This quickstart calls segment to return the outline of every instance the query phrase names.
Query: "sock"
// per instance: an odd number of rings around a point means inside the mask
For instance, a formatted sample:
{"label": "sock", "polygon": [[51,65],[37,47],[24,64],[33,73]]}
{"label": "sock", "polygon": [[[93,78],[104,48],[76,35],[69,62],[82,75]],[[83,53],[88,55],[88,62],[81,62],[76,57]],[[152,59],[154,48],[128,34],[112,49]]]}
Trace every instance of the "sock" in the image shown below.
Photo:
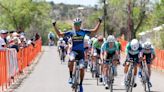
{"label": "sock", "polygon": [[134,77],[134,82],[135,84],[136,75]]}
{"label": "sock", "polygon": [[127,78],[127,74],[125,72],[124,77],[125,82]]}
{"label": "sock", "polygon": [[82,85],[83,81],[84,80],[80,80],[80,85]]}
{"label": "sock", "polygon": [[104,76],[104,81],[106,85],[107,83],[107,76]]}
{"label": "sock", "polygon": [[70,71],[70,78],[72,78],[72,71]]}

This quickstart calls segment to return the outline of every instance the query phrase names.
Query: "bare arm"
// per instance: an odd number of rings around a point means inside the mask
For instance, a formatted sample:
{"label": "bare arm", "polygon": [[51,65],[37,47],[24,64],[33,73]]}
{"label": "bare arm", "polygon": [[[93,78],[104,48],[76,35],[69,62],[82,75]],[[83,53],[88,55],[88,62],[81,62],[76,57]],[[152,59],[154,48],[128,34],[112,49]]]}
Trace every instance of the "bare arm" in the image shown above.
{"label": "bare arm", "polygon": [[53,25],[54,28],[56,33],[59,37],[64,37],[64,32],[60,32],[56,26],[56,22],[54,22]]}
{"label": "bare arm", "polygon": [[98,22],[94,29],[89,30],[91,31],[91,35],[95,34],[95,32],[96,34],[98,30],[99,30],[101,22]]}

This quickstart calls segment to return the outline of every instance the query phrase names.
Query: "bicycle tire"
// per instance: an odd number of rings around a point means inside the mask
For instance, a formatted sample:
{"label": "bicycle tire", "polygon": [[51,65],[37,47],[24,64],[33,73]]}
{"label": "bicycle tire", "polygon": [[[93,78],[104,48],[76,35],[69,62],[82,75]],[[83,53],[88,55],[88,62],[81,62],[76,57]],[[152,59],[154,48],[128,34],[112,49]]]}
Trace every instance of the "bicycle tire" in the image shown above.
{"label": "bicycle tire", "polygon": [[129,68],[127,77],[126,82],[125,86],[126,84],[126,92],[129,92],[131,80],[130,76],[132,76],[132,68],[130,66],[130,70]]}
{"label": "bicycle tire", "polygon": [[114,68],[112,66],[110,70],[111,71],[110,74],[110,92],[113,92],[113,85],[114,73]]}
{"label": "bicycle tire", "polygon": [[148,66],[144,63],[143,67],[144,66],[143,70],[142,68],[143,73],[144,77],[143,75],[144,81],[144,91],[146,92],[150,92],[150,87],[149,80],[149,76],[147,67],[145,66]]}
{"label": "bicycle tire", "polygon": [[79,82],[78,84],[79,76],[78,71],[76,71],[75,80],[76,78],[75,83],[75,92],[79,92],[78,91]]}
{"label": "bicycle tire", "polygon": [[147,88],[149,88],[145,91],[147,92],[151,92],[150,88],[150,84],[147,82]]}
{"label": "bicycle tire", "polygon": [[147,83],[146,91],[144,92],[150,92],[151,90],[150,89],[149,78],[147,74],[146,76],[146,85]]}
{"label": "bicycle tire", "polygon": [[107,83],[110,89],[111,85],[111,66],[109,66],[110,71],[109,69],[108,71],[108,75],[109,73]]}
{"label": "bicycle tire", "polygon": [[[96,69],[98,76],[99,74],[99,70],[100,72],[99,67],[100,67],[98,63],[97,64],[97,69]],[[97,77],[97,87],[99,84],[99,77]]]}
{"label": "bicycle tire", "polygon": [[134,84],[134,77],[133,73],[134,75],[134,71],[133,69],[132,74],[130,86],[130,88],[128,92],[132,92]]}
{"label": "bicycle tire", "polygon": [[78,88],[79,84],[79,78],[80,80],[79,76],[80,72],[79,69],[76,69],[74,75],[74,85],[73,83],[74,87],[73,88],[75,92],[79,92],[78,90],[79,86]]}

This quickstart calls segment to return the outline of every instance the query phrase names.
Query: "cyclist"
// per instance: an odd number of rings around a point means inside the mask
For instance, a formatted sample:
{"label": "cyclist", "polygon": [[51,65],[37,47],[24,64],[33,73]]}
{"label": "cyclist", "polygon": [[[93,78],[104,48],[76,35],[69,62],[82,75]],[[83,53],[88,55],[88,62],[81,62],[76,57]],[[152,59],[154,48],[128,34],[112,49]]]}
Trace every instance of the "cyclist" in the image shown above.
{"label": "cyclist", "polygon": [[120,43],[118,38],[117,37],[117,41],[119,52],[118,50],[119,54],[119,60],[118,64],[120,64],[120,60],[121,48],[121,43]]}
{"label": "cyclist", "polygon": [[[97,39],[93,40],[91,54],[92,52],[92,63],[93,67],[92,71],[95,71],[96,69],[96,61],[97,57],[101,57],[100,56],[101,47],[104,41],[103,40],[103,36],[100,35]],[[96,77],[99,77],[99,75],[97,71]],[[101,76],[100,78],[102,78]],[[98,61],[98,63],[99,63],[99,62]],[[101,82],[101,81],[100,80],[100,82]]]}
{"label": "cyclist", "polygon": [[[61,52],[64,53],[64,57],[66,54],[66,44],[64,40],[62,39],[64,38],[59,38],[58,45],[59,50],[59,54],[63,55],[61,53]],[[60,59],[62,59],[61,57]]]}
{"label": "cyclist", "polygon": [[[150,41],[146,41],[143,45],[143,51],[142,49],[143,57],[147,58],[146,59],[147,67],[148,67],[149,79],[151,75],[151,66],[152,62],[155,58],[155,52],[153,47]],[[142,76],[141,69],[139,69],[139,74],[138,74],[140,78]],[[152,85],[150,81],[149,83],[151,86],[152,88]]]}
{"label": "cyclist", "polygon": [[53,32],[52,34],[51,30],[48,34],[49,43],[49,47],[50,46],[54,45],[55,36]]}
{"label": "cyclist", "polygon": [[87,35],[85,35],[84,40],[84,47],[85,53],[84,51],[85,57],[84,55],[85,59],[85,68],[87,68],[89,57],[88,55],[90,55],[90,52],[89,54],[91,47],[90,37]]}
{"label": "cyclist", "polygon": [[90,41],[91,41],[91,47],[93,42],[96,38],[97,40],[97,35],[93,36],[95,37],[92,37]]}
{"label": "cyclist", "polygon": [[[90,31],[83,29],[81,29],[82,20],[78,18],[76,18],[76,20],[75,18],[73,22],[74,28],[75,29],[69,32],[64,33],[59,31],[56,26],[56,24],[55,26],[56,22],[53,23],[54,28],[56,32],[58,35],[59,36],[61,37],[66,36],[71,36],[72,38],[72,51],[77,53],[76,57],[75,58],[75,59],[80,61],[79,64],[80,62],[80,66],[82,66],[80,70],[80,90],[83,90],[82,85],[83,80],[84,76],[84,44],[83,40],[84,42],[84,37],[86,34],[90,34],[91,32],[91,36],[92,35],[97,32],[100,26],[102,20],[99,17],[99,22],[94,29],[88,30]],[[68,67],[69,67],[70,75],[69,83],[72,83],[73,79],[72,81],[72,76],[73,72],[74,62],[76,60],[69,60]]]}
{"label": "cyclist", "polygon": [[101,48],[101,52],[103,55],[104,62],[103,69],[103,74],[104,78],[103,76],[104,80],[105,88],[108,89],[109,87],[109,85],[107,83],[107,79],[109,74],[108,73],[109,69],[108,68],[109,61],[105,61],[108,59],[112,58],[113,61],[112,62],[115,67],[115,73],[114,71],[115,77],[117,75],[117,71],[116,68],[118,61],[118,48],[117,43],[114,36],[113,35],[109,35],[107,38],[107,41],[103,43],[102,47]]}
{"label": "cyclist", "polygon": [[[142,58],[142,54],[141,50],[142,52],[142,47],[138,40],[137,39],[133,39],[127,44],[126,49],[126,61],[124,63],[124,75],[125,73],[124,80],[124,85],[126,83],[128,68],[129,68],[129,64],[127,63],[126,62],[132,59],[135,63],[136,61],[136,65],[137,64],[139,64],[140,60]],[[136,87],[138,85],[135,83],[135,79],[137,74],[137,65],[134,67],[134,85],[132,86]]]}

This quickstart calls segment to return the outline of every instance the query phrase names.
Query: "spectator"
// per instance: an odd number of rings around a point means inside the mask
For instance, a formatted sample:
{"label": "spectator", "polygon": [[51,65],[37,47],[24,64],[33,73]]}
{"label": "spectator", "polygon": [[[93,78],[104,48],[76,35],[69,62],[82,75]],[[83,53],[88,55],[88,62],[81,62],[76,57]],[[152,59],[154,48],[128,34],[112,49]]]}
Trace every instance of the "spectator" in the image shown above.
{"label": "spectator", "polygon": [[8,44],[7,37],[8,32],[5,30],[1,30],[1,38],[4,39],[5,43]]}
{"label": "spectator", "polygon": [[23,48],[27,46],[26,43],[26,39],[24,35],[21,35],[20,38],[21,43],[20,44],[20,48]]}
{"label": "spectator", "polygon": [[13,48],[16,49],[17,52],[19,52],[19,50],[21,42],[19,38],[20,35],[16,32],[13,32],[10,39],[12,39],[10,41],[9,48]]}
{"label": "spectator", "polygon": [[1,30],[0,33],[0,49],[4,48],[5,46],[6,48],[6,43],[4,39],[5,38],[4,34],[4,30]]}
{"label": "spectator", "polygon": [[0,49],[4,48],[5,46],[6,48],[6,44],[4,40],[4,38],[3,40],[0,36]]}
{"label": "spectator", "polygon": [[10,31],[8,34],[8,36],[6,37],[9,43],[10,43],[12,39],[12,35],[14,31]]}
{"label": "spectator", "polygon": [[13,37],[12,42],[10,45],[12,46],[9,48],[13,48],[16,49],[17,52],[19,52],[19,41],[18,37]]}
{"label": "spectator", "polygon": [[37,32],[35,35],[35,41],[39,39],[40,37],[40,36]]}

